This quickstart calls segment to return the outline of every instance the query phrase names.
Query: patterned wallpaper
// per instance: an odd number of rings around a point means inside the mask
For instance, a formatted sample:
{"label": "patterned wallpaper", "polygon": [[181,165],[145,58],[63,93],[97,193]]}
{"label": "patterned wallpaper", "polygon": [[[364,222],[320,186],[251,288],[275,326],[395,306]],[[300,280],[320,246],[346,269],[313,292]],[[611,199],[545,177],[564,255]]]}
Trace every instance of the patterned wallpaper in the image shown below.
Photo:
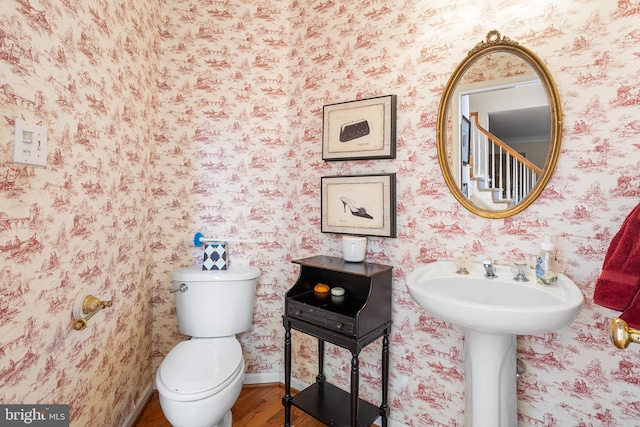
{"label": "patterned wallpaper", "polygon": [[[2,115],[0,165],[0,403],[70,403],[71,425],[122,425],[144,393],[151,377],[152,283],[153,258],[150,248],[155,212],[152,185],[156,162],[155,136],[158,126],[158,86],[160,47],[157,32],[162,10],[158,1],[52,1],[5,0],[0,11],[0,110]],[[47,127],[49,149],[46,168],[13,164],[13,122],[15,117]],[[86,287],[97,297],[113,301],[113,306],[95,315],[84,332],[72,330],[72,307],[76,294]]]}
{"label": "patterned wallpaper", "polygon": [[[390,398],[393,423],[409,426],[462,426],[464,417],[463,330],[425,314],[411,299],[404,284],[405,275],[423,262],[465,254],[506,262],[537,253],[542,231],[557,234],[562,270],[579,285],[587,298],[584,310],[572,326],[545,335],[519,337],[518,352],[528,369],[519,381],[519,419],[522,426],[628,426],[640,420],[639,349],[616,350],[608,341],[606,325],[618,313],[592,304],[592,295],[608,243],[639,198],[640,2],[636,0],[603,1],[427,0],[336,2],[330,0],[292,1],[183,0],[155,1],[8,0],[0,11],[0,107],[5,123],[0,133],[0,293],[0,401],[10,403],[71,403],[72,425],[122,426],[146,391],[161,360],[183,336],[177,334],[169,277],[174,268],[199,262],[202,252],[189,243],[195,231],[228,240],[230,262],[261,267],[253,329],[241,336],[249,373],[282,372],[283,296],[299,273],[290,260],[320,253],[340,256],[340,236],[320,233],[320,176],[397,172],[398,239],[371,238],[366,259],[395,266]],[[462,209],[448,192],[438,167],[434,133],[439,99],[451,72],[468,51],[493,28],[532,49],[545,61],[558,86],[565,116],[561,157],[548,187],[531,207],[509,220],[485,220]],[[398,95],[396,160],[323,162],[321,158],[322,105],[385,94]],[[49,151],[47,168],[12,164],[13,119],[17,117],[48,127]],[[84,332],[71,330],[71,305],[82,287],[92,287],[99,297],[113,299],[113,306],[96,315]],[[379,342],[363,350],[361,361],[361,395],[376,402],[380,383]],[[316,341],[294,333],[294,378],[311,383],[315,373]],[[328,344],[325,373],[339,386],[348,387],[350,354]]]}

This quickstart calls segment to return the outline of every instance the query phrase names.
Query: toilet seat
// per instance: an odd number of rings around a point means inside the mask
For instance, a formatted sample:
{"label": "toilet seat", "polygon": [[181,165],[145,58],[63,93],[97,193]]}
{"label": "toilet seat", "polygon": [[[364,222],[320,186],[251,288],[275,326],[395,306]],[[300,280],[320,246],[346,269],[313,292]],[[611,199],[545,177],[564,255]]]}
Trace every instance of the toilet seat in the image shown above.
{"label": "toilet seat", "polygon": [[241,347],[235,336],[220,338],[194,338],[190,340],[181,342],[172,349],[161,364],[156,376],[156,388],[168,398],[179,401],[188,401],[201,399],[216,394],[228,386],[238,375],[242,375],[244,370],[244,361]]}

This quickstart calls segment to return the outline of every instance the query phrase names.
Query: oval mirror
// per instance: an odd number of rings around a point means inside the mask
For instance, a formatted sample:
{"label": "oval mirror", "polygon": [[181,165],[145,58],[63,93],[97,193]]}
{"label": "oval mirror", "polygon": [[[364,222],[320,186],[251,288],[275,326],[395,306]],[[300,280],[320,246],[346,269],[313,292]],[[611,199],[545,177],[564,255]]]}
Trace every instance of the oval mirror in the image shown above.
{"label": "oval mirror", "polygon": [[504,218],[520,212],[532,203],[544,189],[555,168],[560,149],[562,129],[560,101],[555,83],[545,65],[533,52],[494,30],[487,34],[486,41],[478,43],[455,69],[446,86],[439,106],[437,128],[437,147],[440,166],[445,180],[453,195],[465,208],[478,215],[488,218]]}

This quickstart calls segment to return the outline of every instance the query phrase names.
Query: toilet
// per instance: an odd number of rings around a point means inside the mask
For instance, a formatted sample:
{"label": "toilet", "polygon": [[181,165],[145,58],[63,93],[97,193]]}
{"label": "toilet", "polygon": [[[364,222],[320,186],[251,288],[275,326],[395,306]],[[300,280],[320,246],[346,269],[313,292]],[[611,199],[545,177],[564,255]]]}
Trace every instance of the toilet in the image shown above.
{"label": "toilet", "polygon": [[238,397],[242,388],[245,365],[241,346],[235,335],[251,329],[257,279],[261,271],[255,267],[234,265],[225,270],[202,270],[200,266],[179,268],[174,271],[172,279],[179,333],[193,337],[176,345],[163,360],[156,374],[156,385],[162,410],[168,421],[175,427],[232,427],[231,409]]}

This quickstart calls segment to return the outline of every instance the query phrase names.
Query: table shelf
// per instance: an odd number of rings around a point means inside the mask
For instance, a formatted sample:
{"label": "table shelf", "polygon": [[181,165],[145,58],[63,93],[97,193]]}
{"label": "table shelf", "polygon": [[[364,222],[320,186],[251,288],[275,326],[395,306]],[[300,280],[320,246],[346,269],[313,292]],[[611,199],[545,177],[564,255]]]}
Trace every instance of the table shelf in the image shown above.
{"label": "table shelf", "polygon": [[[292,404],[328,426],[351,427],[350,412],[350,393],[343,390],[327,382],[317,382],[292,397]],[[381,416],[380,409],[372,404],[362,399],[359,399],[358,418],[357,427],[369,427],[377,419]]]}

